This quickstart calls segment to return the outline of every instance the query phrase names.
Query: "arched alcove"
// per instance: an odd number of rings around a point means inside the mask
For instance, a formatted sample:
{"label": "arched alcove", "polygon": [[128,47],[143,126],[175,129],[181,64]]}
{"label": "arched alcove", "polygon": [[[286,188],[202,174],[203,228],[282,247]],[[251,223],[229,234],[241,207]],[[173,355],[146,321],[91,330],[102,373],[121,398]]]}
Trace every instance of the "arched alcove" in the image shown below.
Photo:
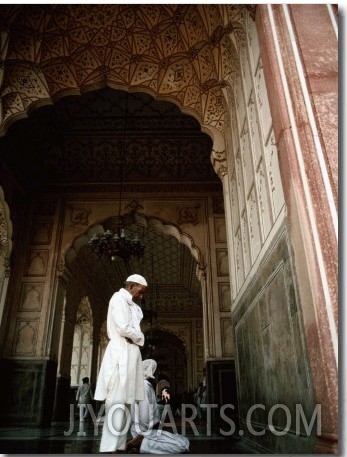
{"label": "arched alcove", "polygon": [[[243,420],[249,424],[248,412],[255,397],[264,399],[267,411],[283,397],[292,408],[301,403],[309,411],[314,401],[322,404],[324,433],[317,448],[333,449],[337,438],[337,262],[337,30],[333,9],[328,5],[175,5],[5,5],[1,6],[2,35],[0,79],[0,127],[3,182],[13,193],[11,213],[17,245],[13,253],[14,274],[10,282],[1,332],[1,346],[4,363],[3,420],[43,421],[50,418],[52,391],[59,352],[59,333],[64,307],[64,280],[69,285],[66,321],[73,318],[74,305],[93,283],[93,261],[85,262],[83,242],[77,256],[69,249],[69,269],[61,270],[70,241],[113,213],[120,182],[114,182],[120,166],[115,151],[122,144],[127,146],[128,183],[126,205],[136,196],[144,207],[144,213],[185,226],[208,226],[206,237],[192,237],[199,249],[198,261],[203,286],[204,334],[210,342],[206,351],[194,356],[207,360],[207,370],[213,392],[226,392],[220,376],[224,371],[223,361],[235,357]],[[138,124],[140,133],[147,124],[146,138],[124,141],[121,116],[108,116],[113,103],[108,99],[122,89],[137,103],[151,97],[157,106],[173,105],[170,138],[162,136],[167,119],[160,110]],[[266,442],[260,436],[258,443],[273,450],[299,448],[307,452],[315,447],[304,438],[287,434],[289,446],[282,446],[274,435]],[[114,288],[114,271],[110,280],[100,275],[100,288],[108,295]],[[35,383],[25,384],[33,359],[39,368]],[[86,99],[94,109],[102,100],[105,116],[84,109]],[[115,271],[123,279],[126,272],[119,264]],[[256,425],[267,426],[263,418],[254,416]],[[196,327],[194,345],[203,330]],[[96,290],[89,295],[97,308]],[[38,267],[29,267],[33,259],[40,261]],[[51,112],[62,106],[58,118]],[[175,218],[166,217],[168,207]],[[255,357],[251,342],[258,348]],[[226,230],[218,231],[226,220]]]}
{"label": "arched alcove", "polygon": [[[114,292],[124,285],[125,278],[134,271],[144,275],[149,283],[149,289],[144,300],[140,305],[144,312],[143,331],[149,333],[147,310],[155,310],[162,335],[158,362],[166,366],[173,378],[175,386],[173,392],[177,397],[194,386],[202,370],[202,359],[204,340],[201,332],[203,317],[201,285],[199,281],[198,273],[202,256],[191,235],[183,231],[178,225],[141,213],[135,213],[130,224],[125,226],[126,233],[130,236],[139,236],[145,244],[145,254],[141,260],[132,259],[127,266],[122,259],[117,258],[112,262],[105,258],[98,259],[87,245],[94,233],[102,233],[110,223],[110,217],[88,228],[85,232],[74,239],[65,253],[65,262],[61,273],[65,280],[65,289],[67,297],[65,315],[71,315],[69,307],[74,308],[78,292],[85,290],[88,296],[93,314],[94,326],[93,351],[94,356],[91,378],[95,383],[104,348],[105,324],[109,300]],[[62,347],[71,347],[72,330],[64,333]],[[60,357],[68,359],[72,357],[64,350]],[[198,330],[200,335],[196,345],[192,345]],[[165,363],[170,354],[175,358]],[[196,353],[200,354],[201,361],[196,358]],[[63,360],[60,365],[65,365]]]}
{"label": "arched alcove", "polygon": [[188,392],[188,357],[187,350],[183,341],[175,334],[158,327],[153,327],[145,332],[145,344],[141,351],[143,359],[148,358],[154,359],[158,363],[156,377],[157,381],[164,378],[169,381],[172,400],[173,405],[178,403],[183,393]]}

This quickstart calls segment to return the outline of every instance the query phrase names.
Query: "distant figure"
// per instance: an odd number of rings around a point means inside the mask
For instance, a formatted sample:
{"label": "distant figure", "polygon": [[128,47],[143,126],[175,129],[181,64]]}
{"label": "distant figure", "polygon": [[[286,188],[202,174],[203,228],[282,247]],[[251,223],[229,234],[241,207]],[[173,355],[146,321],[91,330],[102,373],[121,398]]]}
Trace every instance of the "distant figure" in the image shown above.
{"label": "distant figure", "polygon": [[159,408],[160,416],[163,413],[165,405],[170,404],[171,402],[170,387],[170,383],[168,379],[165,375],[162,375],[162,377],[160,377],[156,387],[157,400]]}
{"label": "distant figure", "polygon": [[197,415],[199,420],[205,421],[206,419],[206,407],[207,393],[206,374],[206,370],[204,367],[203,372],[204,377],[202,381],[199,385],[197,393]]}
{"label": "distant figure", "polygon": [[78,404],[80,421],[84,421],[88,414],[88,404],[91,404],[93,398],[93,394],[91,386],[89,382],[89,378],[85,376],[82,380],[82,384],[79,387],[76,394],[76,400]]}
{"label": "distant figure", "polygon": [[169,404],[170,402],[171,397],[170,396],[170,391],[168,387],[166,387],[162,390],[161,395],[161,400],[163,403],[164,404]]}
{"label": "distant figure", "polygon": [[165,375],[162,375],[159,379],[156,388],[156,393],[159,400],[162,400],[162,392],[164,388],[168,388],[169,391],[170,389],[170,383],[168,379]]}

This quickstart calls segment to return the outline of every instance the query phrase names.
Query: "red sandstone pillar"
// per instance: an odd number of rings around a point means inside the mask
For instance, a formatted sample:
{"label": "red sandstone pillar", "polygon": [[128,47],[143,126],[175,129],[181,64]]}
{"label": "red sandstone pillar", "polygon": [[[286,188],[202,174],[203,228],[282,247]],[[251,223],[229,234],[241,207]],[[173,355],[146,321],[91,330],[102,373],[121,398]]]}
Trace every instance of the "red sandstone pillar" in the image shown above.
{"label": "red sandstone pillar", "polygon": [[279,160],[288,214],[288,221],[302,306],[306,343],[316,404],[322,404],[322,423],[321,434],[317,436],[315,453],[336,453],[338,436],[338,368],[337,364],[338,324],[338,251],[337,228],[338,182],[338,49],[336,8],[330,5],[306,4],[289,4],[267,5],[257,5],[256,20],[260,47],[279,155]]}

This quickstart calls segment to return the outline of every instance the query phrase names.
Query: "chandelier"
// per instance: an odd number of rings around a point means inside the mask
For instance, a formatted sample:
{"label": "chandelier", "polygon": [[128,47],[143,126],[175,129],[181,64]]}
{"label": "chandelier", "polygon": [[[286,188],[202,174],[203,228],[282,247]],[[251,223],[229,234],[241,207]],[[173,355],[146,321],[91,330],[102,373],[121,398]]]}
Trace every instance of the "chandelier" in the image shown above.
{"label": "chandelier", "polygon": [[[98,258],[105,257],[110,261],[114,261],[118,258],[122,258],[126,264],[132,258],[139,259],[143,257],[145,247],[142,241],[136,236],[133,238],[126,234],[124,220],[135,222],[135,214],[136,210],[140,205],[136,204],[130,211],[130,212],[121,216],[123,181],[124,152],[126,145],[127,116],[128,114],[128,94],[126,97],[125,115],[123,118],[123,137],[121,145],[120,164],[120,190],[118,216],[116,223],[113,224],[113,230],[108,229],[102,234],[94,234],[88,243],[89,248],[94,252],[95,252]],[[114,220],[116,218],[110,218]]]}
{"label": "chandelier", "polygon": [[141,240],[136,236],[132,238],[126,235],[124,227],[120,224],[114,232],[108,229],[102,234],[94,234],[88,243],[91,250],[95,252],[98,258],[105,257],[111,261],[115,261],[118,257],[123,259],[127,264],[131,257],[139,259],[143,257],[145,247]]}

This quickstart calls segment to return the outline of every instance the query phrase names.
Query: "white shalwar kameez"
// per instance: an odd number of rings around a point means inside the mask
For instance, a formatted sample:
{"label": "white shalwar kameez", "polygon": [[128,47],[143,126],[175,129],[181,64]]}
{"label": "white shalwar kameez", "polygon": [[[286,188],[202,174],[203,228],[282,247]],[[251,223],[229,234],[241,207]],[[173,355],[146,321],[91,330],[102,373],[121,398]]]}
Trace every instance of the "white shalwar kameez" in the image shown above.
{"label": "white shalwar kameez", "polygon": [[[128,429],[127,425],[130,420],[130,405],[138,401],[143,401],[144,395],[142,358],[139,347],[144,345],[144,336],[140,328],[140,323],[143,317],[142,309],[132,300],[132,296],[126,289],[122,288],[112,296],[109,305],[107,319],[107,332],[110,340],[107,347],[102,361],[94,395],[94,400],[105,401],[105,417],[100,447],[100,452],[112,452],[125,449]],[[127,338],[134,343],[128,342]]]}
{"label": "white shalwar kameez", "polygon": [[[140,448],[140,453],[161,454],[174,454],[185,453],[189,451],[189,440],[185,436],[157,429],[152,428],[160,422],[160,414],[154,389],[149,381],[145,378],[144,383],[145,396],[143,401],[137,404],[131,406],[131,420],[132,418],[131,432],[132,436],[143,435],[143,439]],[[144,366],[151,362],[155,363],[153,374],[157,366],[154,360],[149,359],[143,361]]]}

